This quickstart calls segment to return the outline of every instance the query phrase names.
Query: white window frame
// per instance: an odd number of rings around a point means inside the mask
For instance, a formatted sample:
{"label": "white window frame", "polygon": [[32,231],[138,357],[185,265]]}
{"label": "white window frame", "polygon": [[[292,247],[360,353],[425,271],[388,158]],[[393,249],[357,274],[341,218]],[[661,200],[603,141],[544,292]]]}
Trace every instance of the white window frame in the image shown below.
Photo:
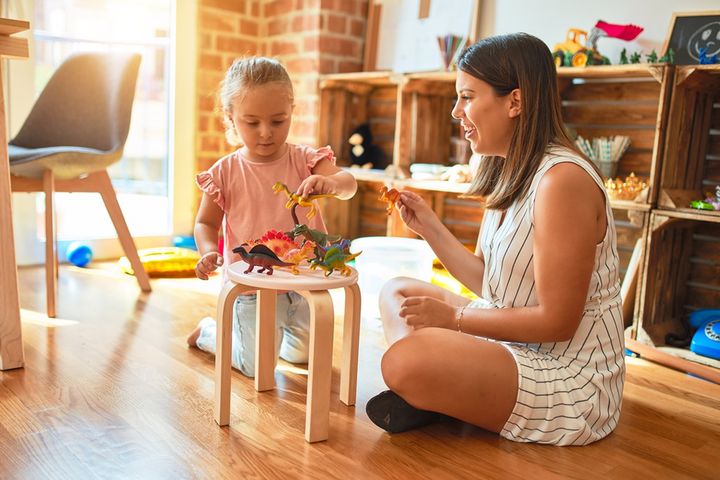
{"label": "white window frame", "polygon": [[[170,52],[172,81],[170,87],[170,116],[173,135],[168,154],[169,186],[172,233],[160,236],[133,236],[138,249],[172,244],[172,236],[192,234],[195,210],[193,173],[195,168],[197,45],[197,0],[174,0],[173,7],[174,22],[172,26]],[[3,70],[5,74],[8,138],[13,138],[27,116],[35,100],[30,78],[34,78],[34,62],[18,60],[5,61]],[[17,265],[30,265],[44,263],[44,246],[35,223],[36,194],[13,194],[13,220]],[[4,0],[1,5],[3,16],[32,21],[34,17],[35,0]],[[94,259],[110,259],[125,255],[117,238],[86,240],[93,250]],[[59,261],[65,261],[65,249],[70,240],[58,242]],[[24,35],[29,39],[30,55],[32,60],[34,46],[31,31]]]}

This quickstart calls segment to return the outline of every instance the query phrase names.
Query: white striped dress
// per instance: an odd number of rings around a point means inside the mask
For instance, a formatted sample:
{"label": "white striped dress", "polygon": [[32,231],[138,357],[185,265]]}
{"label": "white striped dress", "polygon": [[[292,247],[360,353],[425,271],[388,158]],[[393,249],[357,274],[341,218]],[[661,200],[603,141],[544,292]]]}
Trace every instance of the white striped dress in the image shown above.
{"label": "white striped dress", "polygon": [[[615,428],[619,418],[625,373],[623,327],[616,234],[611,207],[606,195],[607,230],[603,241],[596,247],[594,267],[582,319],[571,341],[534,344],[500,342],[514,355],[518,370],[518,395],[516,405],[501,433],[503,437],[516,441],[546,443],[558,445],[584,445],[603,438]],[[476,307],[507,308],[538,305],[535,283],[533,257],[535,192],[542,177],[551,167],[564,162],[572,162],[583,168],[605,193],[602,181],[593,168],[570,151],[555,149],[545,156],[526,195],[515,202],[507,211],[501,225],[502,211],[490,210],[486,212],[479,241],[485,260],[482,299],[474,303]]]}

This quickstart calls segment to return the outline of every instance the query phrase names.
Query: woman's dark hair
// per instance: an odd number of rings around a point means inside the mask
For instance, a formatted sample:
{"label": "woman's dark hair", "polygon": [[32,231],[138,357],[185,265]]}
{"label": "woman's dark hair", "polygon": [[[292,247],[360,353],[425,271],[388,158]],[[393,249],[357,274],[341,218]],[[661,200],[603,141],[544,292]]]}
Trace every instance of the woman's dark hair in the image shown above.
{"label": "woman's dark hair", "polygon": [[524,32],[490,37],[473,44],[461,54],[457,64],[460,70],[489,84],[498,96],[506,96],[516,89],[521,91],[521,112],[515,124],[506,158],[485,155],[467,194],[485,197],[486,207],[492,209],[505,210],[515,201],[527,192],[542,159],[551,145],[561,146],[576,152],[580,157],[584,158],[567,134],[562,120],[556,68],[550,51],[543,41]]}

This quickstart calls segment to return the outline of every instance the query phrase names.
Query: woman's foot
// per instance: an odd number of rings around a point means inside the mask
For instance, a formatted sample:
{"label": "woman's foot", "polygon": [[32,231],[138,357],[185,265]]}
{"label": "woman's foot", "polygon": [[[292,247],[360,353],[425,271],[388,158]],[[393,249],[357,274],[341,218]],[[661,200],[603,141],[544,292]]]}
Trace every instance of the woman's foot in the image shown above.
{"label": "woman's foot", "polygon": [[377,395],[369,400],[366,406],[366,412],[371,421],[381,428],[391,433],[398,433],[417,428],[444,420],[450,418],[445,415],[430,411],[418,409],[409,404],[398,395],[390,390],[387,390]]}

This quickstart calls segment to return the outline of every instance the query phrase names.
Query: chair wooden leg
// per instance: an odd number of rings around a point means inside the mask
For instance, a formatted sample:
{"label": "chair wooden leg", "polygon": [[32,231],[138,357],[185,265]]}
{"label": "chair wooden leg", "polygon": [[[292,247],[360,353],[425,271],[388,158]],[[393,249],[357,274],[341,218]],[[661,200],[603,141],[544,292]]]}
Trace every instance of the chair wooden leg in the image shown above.
{"label": "chair wooden leg", "polygon": [[142,291],[146,292],[150,292],[151,288],[148,275],[141,262],[133,239],[128,228],[118,202],[116,194],[107,171],[103,170],[92,174],[87,178],[94,177],[92,180],[96,182],[99,193],[100,192],[109,215],[115,227],[120,242],[127,257],[130,262],[137,280]]}
{"label": "chair wooden leg", "polygon": [[230,282],[226,282],[218,298],[216,338],[215,381],[215,394],[214,417],[216,422],[221,426],[229,425],[230,411],[231,373],[232,333],[232,322],[234,314],[234,303],[239,294],[249,289],[248,287]]}
{"label": "chair wooden leg", "polygon": [[276,290],[259,289],[258,291],[257,306],[256,329],[255,362],[255,385],[256,391],[265,391],[273,389],[275,386],[274,372],[277,358],[276,343],[275,335],[277,330],[276,325]]}
{"label": "chair wooden leg", "polygon": [[332,364],[333,330],[333,308],[331,296],[328,291],[310,291],[298,292],[308,299],[311,317],[310,334],[309,370],[306,417],[305,439],[309,442],[323,441],[328,438]]}
{"label": "chair wooden leg", "polygon": [[57,282],[58,280],[57,255],[54,214],[54,205],[53,201],[55,186],[54,176],[52,170],[45,170],[43,177],[43,188],[45,199],[45,237],[46,242],[45,249],[47,316],[53,318],[56,316]]}
{"label": "chair wooden leg", "polygon": [[361,308],[361,299],[359,285],[353,284],[344,288],[345,294],[344,322],[343,335],[342,358],[340,382],[340,400],[347,405],[351,406],[355,404],[356,398],[359,345],[361,318],[360,312]]}

